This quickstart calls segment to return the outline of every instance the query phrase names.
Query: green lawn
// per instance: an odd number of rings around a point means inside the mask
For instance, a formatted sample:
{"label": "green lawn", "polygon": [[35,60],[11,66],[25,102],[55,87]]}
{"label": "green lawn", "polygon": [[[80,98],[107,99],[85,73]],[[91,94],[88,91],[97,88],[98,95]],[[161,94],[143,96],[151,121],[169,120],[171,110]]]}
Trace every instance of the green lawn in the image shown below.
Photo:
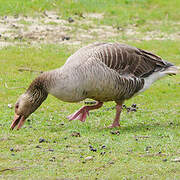
{"label": "green lawn", "polygon": [[[5,15],[11,17],[15,15],[40,18],[44,11],[56,11],[61,18],[66,20],[70,17],[74,18],[75,22],[66,26],[71,26],[75,29],[67,30],[70,34],[75,33],[77,34],[78,28],[89,31],[95,26],[109,26],[115,28],[120,27],[126,30],[130,27],[136,27],[135,31],[140,33],[131,35],[124,34],[116,35],[112,37],[108,36],[104,39],[98,37],[98,34],[94,34],[92,39],[82,39],[81,44],[41,43],[32,44],[32,40],[24,38],[23,40],[11,39],[5,40],[11,45],[0,48],[0,158],[0,179],[116,179],[155,179],[159,180],[170,179],[180,180],[180,162],[171,161],[180,157],[180,73],[176,76],[166,77],[158,81],[148,90],[125,103],[128,107],[135,103],[138,107],[137,112],[128,113],[124,109],[121,118],[121,127],[114,129],[108,129],[104,127],[111,124],[115,115],[115,110],[110,109],[115,105],[113,102],[105,103],[101,109],[92,112],[85,123],[77,121],[68,122],[66,116],[72,113],[82,106],[84,102],[73,104],[62,102],[50,95],[39,109],[28,118],[29,119],[20,131],[11,131],[9,127],[13,119],[14,109],[9,108],[8,104],[14,105],[19,95],[22,94],[34,78],[40,74],[38,72],[22,71],[17,70],[20,68],[28,68],[39,71],[45,71],[59,67],[63,64],[69,56],[83,45],[100,40],[125,42],[131,45],[151,51],[180,67],[180,39],[178,35],[180,31],[179,19],[180,15],[180,2],[176,0],[169,1],[165,0],[111,0],[88,1],[82,0],[76,1],[64,0],[60,1],[36,0],[27,1],[23,0],[8,0],[4,1],[0,0],[0,9],[1,21]],[[89,13],[103,14],[103,18],[92,20],[91,25],[84,24],[80,28],[78,23],[84,22],[83,15]],[[156,32],[165,35],[161,38],[145,40],[142,39],[149,32]],[[0,39],[0,43],[5,41],[3,33]],[[31,23],[20,21],[28,27]],[[39,138],[44,138],[45,142],[39,143]],[[90,145],[97,150],[94,152],[90,150]],[[77,133],[80,133],[80,137],[72,136]],[[51,22],[50,23],[54,28],[57,24]],[[74,41],[77,36],[72,36]],[[90,156],[90,160],[85,159]]]}

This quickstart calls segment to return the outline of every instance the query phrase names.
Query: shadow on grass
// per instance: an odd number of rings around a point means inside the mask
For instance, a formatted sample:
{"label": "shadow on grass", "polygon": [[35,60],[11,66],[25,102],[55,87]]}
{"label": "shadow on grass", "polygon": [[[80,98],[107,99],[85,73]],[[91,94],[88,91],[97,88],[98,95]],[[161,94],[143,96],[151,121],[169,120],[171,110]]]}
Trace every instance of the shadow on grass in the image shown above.
{"label": "shadow on grass", "polygon": [[50,126],[49,129],[52,132],[61,132],[74,131],[78,131],[82,133],[89,133],[93,134],[104,133],[110,132],[119,131],[120,134],[133,133],[137,133],[141,132],[141,133],[145,132],[154,131],[158,131],[158,132],[166,130],[173,130],[179,127],[180,127],[180,122],[179,122],[172,124],[167,122],[166,124],[155,123],[151,124],[139,124],[141,123],[134,125],[134,124],[126,126],[122,126],[118,128],[112,128],[112,129],[104,127],[105,128],[99,127],[101,126],[95,127],[90,126],[92,125],[82,123],[77,125],[69,125],[69,123],[65,124],[66,125],[62,127],[58,126],[54,127]]}

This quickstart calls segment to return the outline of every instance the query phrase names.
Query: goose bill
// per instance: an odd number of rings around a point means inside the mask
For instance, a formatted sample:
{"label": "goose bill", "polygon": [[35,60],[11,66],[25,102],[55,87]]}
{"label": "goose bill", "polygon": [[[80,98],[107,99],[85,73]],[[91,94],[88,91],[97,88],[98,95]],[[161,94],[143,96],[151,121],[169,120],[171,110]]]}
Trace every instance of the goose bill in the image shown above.
{"label": "goose bill", "polygon": [[23,125],[25,121],[25,117],[20,115],[15,114],[14,119],[11,125],[11,129],[13,130],[17,125],[17,130],[21,128]]}

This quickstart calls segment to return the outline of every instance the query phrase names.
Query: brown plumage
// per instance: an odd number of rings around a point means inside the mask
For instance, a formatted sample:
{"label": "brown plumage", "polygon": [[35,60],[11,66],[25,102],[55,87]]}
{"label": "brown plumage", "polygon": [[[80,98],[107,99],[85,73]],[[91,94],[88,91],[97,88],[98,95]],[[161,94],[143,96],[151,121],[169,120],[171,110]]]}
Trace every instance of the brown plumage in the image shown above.
{"label": "brown plumage", "polygon": [[15,107],[15,117],[11,126],[12,130],[18,123],[18,129],[22,126],[26,118],[37,109],[46,98],[49,93],[62,100],[68,102],[77,102],[87,98],[91,98],[97,101],[97,104],[93,106],[85,106],[72,115],[67,117],[71,120],[78,119],[84,122],[90,110],[96,109],[101,107],[105,101],[116,101],[116,117],[111,127],[120,126],[119,121],[120,115],[122,108],[122,103],[126,100],[150,87],[151,84],[158,79],[168,74],[177,74],[177,68],[172,64],[163,60],[158,56],[151,53],[128,45],[117,43],[99,43],[97,44],[93,44],[82,48],[72,55],[61,68],[43,73],[33,81],[27,90],[17,101]]}

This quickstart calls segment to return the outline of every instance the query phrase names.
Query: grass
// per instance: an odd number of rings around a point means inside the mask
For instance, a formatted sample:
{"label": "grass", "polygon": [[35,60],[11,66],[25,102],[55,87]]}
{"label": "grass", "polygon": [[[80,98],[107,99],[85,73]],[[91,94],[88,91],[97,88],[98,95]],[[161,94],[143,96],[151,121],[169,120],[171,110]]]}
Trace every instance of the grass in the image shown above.
{"label": "grass", "polygon": [[[84,103],[71,104],[62,102],[49,95],[47,99],[36,112],[29,117],[29,120],[20,131],[10,131],[9,127],[12,121],[14,113],[13,109],[8,108],[8,104],[14,105],[18,96],[25,91],[23,88],[9,89],[13,87],[23,87],[27,88],[30,83],[39,73],[21,72],[17,68],[26,67],[35,70],[45,71],[56,68],[63,65],[68,56],[77,50],[80,46],[62,45],[55,44],[17,45],[16,44],[0,49],[0,122],[0,178],[5,179],[118,179],[180,179],[180,163],[170,161],[180,156],[180,121],[179,123],[180,115],[180,75],[164,78],[155,83],[151,88],[142,94],[126,102],[127,107],[134,103],[140,108],[135,112],[128,113],[124,110],[121,117],[121,128],[112,130],[103,127],[111,124],[115,115],[115,111],[106,109],[115,106],[113,102],[106,103],[100,110],[92,112],[85,123],[81,123],[78,121],[67,122],[66,116],[72,113],[82,106]],[[129,24],[134,22],[139,24],[139,30],[145,31],[144,27],[148,27],[153,30],[159,29],[153,23],[148,25],[148,21],[153,21],[158,20],[164,22],[166,21],[177,22],[179,15],[178,9],[180,6],[178,1],[142,1],[138,0],[110,1],[98,1],[95,6],[95,1],[57,1],[20,1],[7,0],[0,3],[0,11],[1,15],[27,14],[31,16],[36,13],[37,15],[45,10],[56,10],[65,17],[72,16],[78,11],[78,13],[94,12],[98,13],[105,12],[105,18],[93,23],[110,25]],[[127,38],[128,44],[152,51],[180,67],[180,56],[179,52],[180,40],[168,40],[132,41]],[[166,26],[163,31],[170,32],[179,30],[179,26],[174,25],[170,27]],[[72,132],[79,132],[82,137],[76,137],[72,136]],[[121,41],[121,37],[115,37],[115,39],[111,38],[107,41]],[[96,152],[90,151],[89,144],[98,150]],[[39,138],[43,138],[47,141],[39,144]],[[92,160],[86,161],[85,158],[92,155]],[[111,131],[115,132],[118,130],[120,134],[112,134]],[[123,19],[127,17],[127,22]],[[114,5],[119,2],[118,6]],[[145,17],[141,15],[145,13]],[[88,41],[83,43],[88,44]]]}

